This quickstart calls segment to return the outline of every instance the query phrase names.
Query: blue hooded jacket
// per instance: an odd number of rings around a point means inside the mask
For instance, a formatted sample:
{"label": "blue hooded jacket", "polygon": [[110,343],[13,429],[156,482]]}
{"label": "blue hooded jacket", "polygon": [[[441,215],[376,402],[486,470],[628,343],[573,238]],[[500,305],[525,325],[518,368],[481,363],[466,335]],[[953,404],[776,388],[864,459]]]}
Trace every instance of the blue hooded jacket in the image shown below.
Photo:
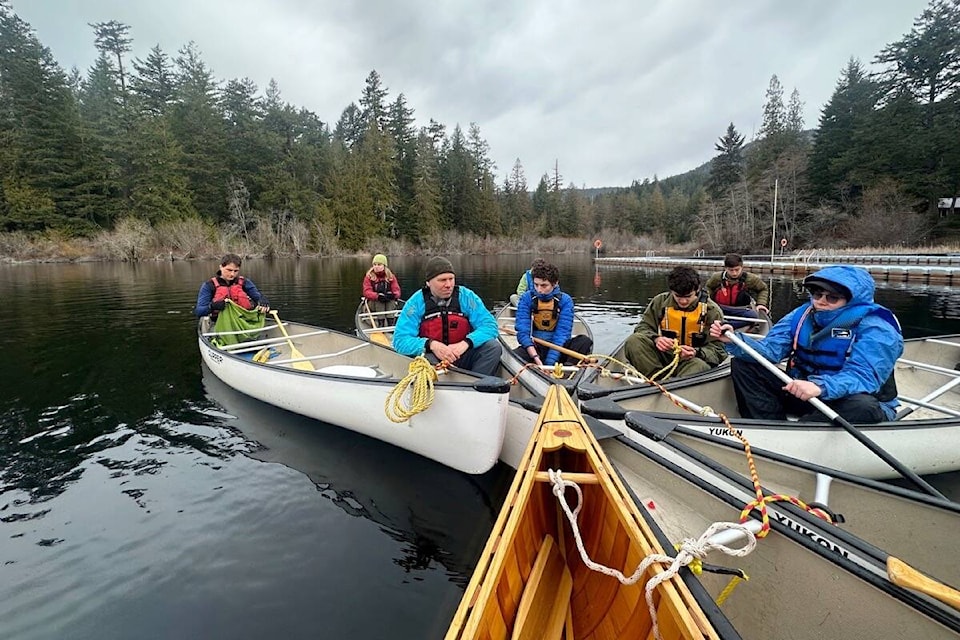
{"label": "blue hooded jacket", "polygon": [[[897,360],[903,354],[903,338],[898,321],[890,310],[874,302],[874,281],[867,271],[859,267],[842,265],[826,267],[816,272],[816,277],[841,285],[851,292],[852,297],[843,307],[828,311],[812,311],[803,321],[806,329],[800,333],[811,340],[809,348],[816,349],[818,342],[830,336],[833,329],[853,331],[852,345],[844,364],[837,371],[820,371],[811,373],[805,378],[821,388],[820,400],[836,399],[859,393],[876,394],[892,374]],[[806,303],[781,318],[762,339],[743,338],[770,362],[779,363],[792,353],[795,330],[802,316],[812,304]],[[895,416],[899,402],[895,398],[882,403],[887,419],[892,420]],[[747,354],[734,344],[726,344],[727,351],[736,357],[749,358]],[[791,370],[791,375],[797,375],[799,371]],[[809,322],[813,330],[806,327]]]}
{"label": "blue hooded jacket", "polygon": [[[574,322],[574,303],[571,296],[561,291],[559,285],[555,285],[551,291],[543,294],[537,292],[535,287],[527,290],[518,300],[517,307],[515,325],[518,343],[525,348],[534,345],[533,337],[541,339],[563,347],[571,339]],[[532,315],[535,297],[547,302],[552,298],[559,298],[559,311],[556,325],[553,331],[532,330]],[[548,366],[556,363],[560,358],[560,352],[549,348],[542,363]]]}

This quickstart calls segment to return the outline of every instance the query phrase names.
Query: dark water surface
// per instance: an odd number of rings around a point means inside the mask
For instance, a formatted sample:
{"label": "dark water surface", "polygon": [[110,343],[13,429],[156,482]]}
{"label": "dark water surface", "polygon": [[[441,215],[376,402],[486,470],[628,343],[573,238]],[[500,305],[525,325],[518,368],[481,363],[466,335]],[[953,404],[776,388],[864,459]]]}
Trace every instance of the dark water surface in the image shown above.
{"label": "dark water surface", "polygon": [[[0,462],[0,638],[442,638],[513,475],[501,464],[483,476],[468,476],[366,438],[263,405],[225,387],[201,367],[191,309],[200,283],[215,272],[214,262],[0,266]],[[254,280],[284,318],[351,332],[366,259],[247,262],[241,272]],[[557,257],[565,287],[595,331],[598,352],[611,351],[628,333],[647,299],[664,288],[664,273],[615,267],[596,270],[587,256]],[[940,287],[909,288],[880,288],[877,300],[897,311],[908,337],[960,332],[960,290]],[[454,258],[460,282],[476,290],[492,307],[506,300],[532,256]],[[399,273],[405,296],[421,283],[423,258],[396,259],[389,266]],[[774,279],[773,313],[777,318],[799,302],[795,282]],[[956,473],[937,482],[956,499]]]}

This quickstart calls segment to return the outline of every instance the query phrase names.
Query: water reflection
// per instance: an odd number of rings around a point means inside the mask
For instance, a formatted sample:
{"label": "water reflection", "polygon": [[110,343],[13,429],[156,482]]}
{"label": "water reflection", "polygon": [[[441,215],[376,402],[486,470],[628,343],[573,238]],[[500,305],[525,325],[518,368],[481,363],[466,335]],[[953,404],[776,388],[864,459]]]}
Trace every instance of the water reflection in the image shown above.
{"label": "water reflection", "polygon": [[408,572],[424,571],[436,562],[444,566],[453,582],[465,586],[497,515],[502,498],[512,479],[512,471],[500,464],[482,477],[463,474],[403,450],[346,430],[286,412],[236,392],[203,367],[203,385],[210,399],[225,410],[230,417],[225,423],[237,429],[255,445],[248,454],[257,459],[285,465],[307,475],[323,495],[350,516],[368,519],[380,525],[382,532],[399,543],[400,556],[392,561]]}

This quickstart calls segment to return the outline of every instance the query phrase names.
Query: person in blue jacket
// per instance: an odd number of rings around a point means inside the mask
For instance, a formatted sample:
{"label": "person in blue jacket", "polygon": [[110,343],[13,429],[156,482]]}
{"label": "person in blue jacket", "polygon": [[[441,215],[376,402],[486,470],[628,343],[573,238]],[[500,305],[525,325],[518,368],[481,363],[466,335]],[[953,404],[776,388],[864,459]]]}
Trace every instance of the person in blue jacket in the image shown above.
{"label": "person in blue jacket", "polygon": [[762,339],[742,338],[768,361],[775,363],[787,360],[787,372],[794,381],[786,385],[723,335],[731,326],[717,322],[711,326],[711,335],[727,343],[726,348],[733,356],[731,374],[741,417],[782,420],[790,413],[805,421],[824,421],[829,419],[806,401],[817,397],[849,422],[871,424],[895,418],[898,403],[894,372],[896,361],[903,353],[903,339],[899,322],[890,310],[874,302],[874,281],[866,269],[850,266],[828,266],[806,277],[802,283],[811,296],[809,302],[788,313]]}
{"label": "person in blue jacket", "polygon": [[201,284],[193,314],[199,317],[210,315],[211,320],[215,321],[220,311],[224,309],[228,300],[248,310],[256,309],[262,313],[267,313],[270,309],[268,300],[257,288],[253,281],[239,275],[242,261],[238,254],[228,253],[222,258],[219,269],[215,275]]}
{"label": "person in blue jacket", "polygon": [[587,335],[572,336],[574,321],[574,303],[571,296],[561,291],[559,284],[559,268],[543,261],[531,267],[531,287],[518,297],[515,325],[519,346],[515,350],[521,357],[538,365],[552,366],[558,362],[562,364],[575,364],[578,359],[535,342],[534,337],[582,354],[589,354],[593,347],[593,340]]}
{"label": "person in blue jacket", "polygon": [[428,261],[425,270],[425,286],[407,300],[396,323],[392,345],[396,351],[407,356],[424,355],[435,364],[441,361],[488,376],[495,375],[499,368],[502,350],[498,340],[498,328],[496,320],[478,296],[468,288],[456,284],[455,272],[450,261],[443,257],[435,256]]}

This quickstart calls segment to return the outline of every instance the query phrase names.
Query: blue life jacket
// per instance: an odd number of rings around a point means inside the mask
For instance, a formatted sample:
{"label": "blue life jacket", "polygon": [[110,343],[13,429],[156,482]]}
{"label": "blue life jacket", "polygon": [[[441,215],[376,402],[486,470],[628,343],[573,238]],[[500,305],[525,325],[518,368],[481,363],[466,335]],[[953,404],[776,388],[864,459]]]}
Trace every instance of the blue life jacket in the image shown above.
{"label": "blue life jacket", "polygon": [[[795,314],[791,329],[794,336],[793,345],[788,361],[788,374],[795,378],[806,379],[815,375],[840,371],[851,354],[860,322],[869,314],[877,314],[900,332],[899,322],[890,312],[881,306],[868,304],[851,306],[847,309],[841,309],[840,313],[830,325],[822,328],[816,326],[812,305],[808,303],[803,312]],[[881,402],[887,402],[897,397],[897,390],[893,372],[877,392],[872,394]]]}

